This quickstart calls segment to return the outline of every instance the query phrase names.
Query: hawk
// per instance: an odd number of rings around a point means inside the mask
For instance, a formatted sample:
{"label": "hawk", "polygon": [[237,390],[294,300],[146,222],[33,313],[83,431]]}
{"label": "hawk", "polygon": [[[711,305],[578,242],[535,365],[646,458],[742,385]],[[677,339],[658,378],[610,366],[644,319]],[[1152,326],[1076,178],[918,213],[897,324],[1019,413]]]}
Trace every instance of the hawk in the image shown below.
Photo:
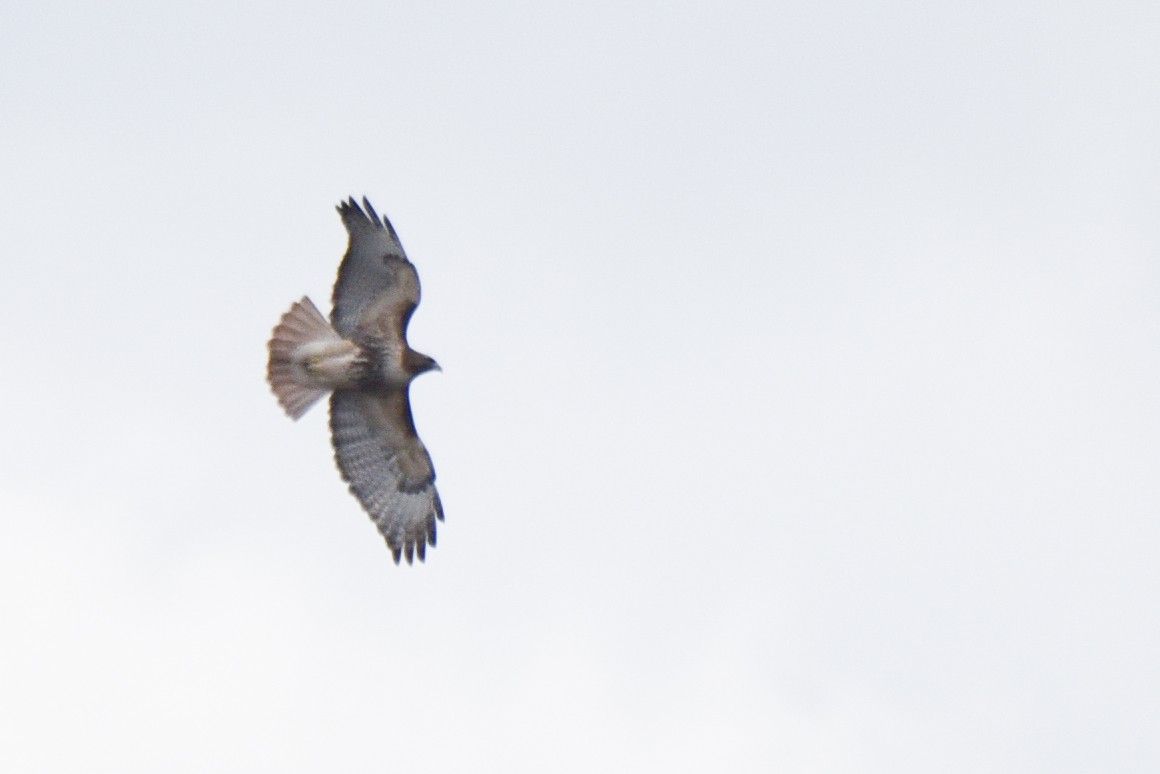
{"label": "hawk", "polygon": [[294,303],[275,328],[269,344],[268,380],[278,401],[291,418],[297,420],[317,401],[330,392],[330,427],[337,465],[344,480],[384,537],[397,565],[403,555],[410,565],[415,555],[423,562],[427,546],[436,544],[436,520],[444,519],[432,461],[414,426],[408,395],[410,382],[425,371],[441,370],[434,359],[411,349],[406,339],[407,324],[420,299],[420,282],[388,218],[379,216],[365,197],[361,209],[352,197],[336,207],[350,238],[334,288],[329,322],[307,296]]}

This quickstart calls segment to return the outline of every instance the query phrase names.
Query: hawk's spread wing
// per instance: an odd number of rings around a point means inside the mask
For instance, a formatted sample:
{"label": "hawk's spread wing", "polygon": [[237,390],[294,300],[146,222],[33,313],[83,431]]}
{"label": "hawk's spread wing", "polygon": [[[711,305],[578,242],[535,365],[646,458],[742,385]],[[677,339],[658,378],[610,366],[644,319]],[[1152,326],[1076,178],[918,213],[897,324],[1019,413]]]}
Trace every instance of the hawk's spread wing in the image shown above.
{"label": "hawk's spread wing", "polygon": [[420,298],[419,280],[413,265],[408,261],[394,229],[385,217],[381,219],[367,200],[363,199],[364,211],[352,198],[337,207],[349,235],[348,249],[341,264],[334,289],[331,322],[342,337],[359,339],[366,336],[355,336],[356,331],[384,341],[400,341],[403,337],[410,317]]}
{"label": "hawk's spread wing", "polygon": [[428,452],[416,434],[411,415],[407,391],[401,389],[380,393],[338,390],[331,397],[331,430],[337,463],[352,492],[364,507],[386,540],[397,564],[403,554],[410,564],[415,553],[423,561],[427,544],[434,546],[436,539],[436,519],[443,519],[442,506],[434,484],[435,474]]}

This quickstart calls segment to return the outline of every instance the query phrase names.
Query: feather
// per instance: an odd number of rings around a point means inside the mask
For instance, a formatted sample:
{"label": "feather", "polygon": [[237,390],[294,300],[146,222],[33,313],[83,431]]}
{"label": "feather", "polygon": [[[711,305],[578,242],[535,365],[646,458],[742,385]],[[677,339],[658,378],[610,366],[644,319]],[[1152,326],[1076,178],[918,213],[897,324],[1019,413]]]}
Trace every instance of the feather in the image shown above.
{"label": "feather", "polygon": [[306,356],[310,355],[312,346],[316,351],[320,346],[332,346],[345,344],[308,297],[292,305],[275,328],[268,346],[269,352],[267,378],[279,402],[290,417],[297,420],[331,389],[311,374]]}

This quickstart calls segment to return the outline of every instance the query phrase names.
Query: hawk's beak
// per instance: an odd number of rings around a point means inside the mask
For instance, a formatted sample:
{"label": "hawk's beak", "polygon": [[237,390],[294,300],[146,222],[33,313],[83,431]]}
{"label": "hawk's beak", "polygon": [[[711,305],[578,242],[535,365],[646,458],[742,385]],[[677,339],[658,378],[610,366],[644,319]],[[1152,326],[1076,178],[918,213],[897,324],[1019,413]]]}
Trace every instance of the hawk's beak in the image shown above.
{"label": "hawk's beak", "polygon": [[437,371],[442,372],[442,369],[438,362],[434,362],[432,369],[433,370]]}

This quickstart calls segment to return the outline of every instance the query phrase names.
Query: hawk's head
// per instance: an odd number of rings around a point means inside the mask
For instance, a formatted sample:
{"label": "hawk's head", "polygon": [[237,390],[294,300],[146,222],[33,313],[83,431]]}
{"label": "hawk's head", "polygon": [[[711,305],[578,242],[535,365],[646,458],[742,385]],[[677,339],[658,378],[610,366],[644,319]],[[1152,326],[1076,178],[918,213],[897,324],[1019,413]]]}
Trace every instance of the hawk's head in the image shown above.
{"label": "hawk's head", "polygon": [[434,358],[413,350],[408,350],[405,361],[405,368],[412,378],[428,371],[434,370],[441,371],[441,368]]}

